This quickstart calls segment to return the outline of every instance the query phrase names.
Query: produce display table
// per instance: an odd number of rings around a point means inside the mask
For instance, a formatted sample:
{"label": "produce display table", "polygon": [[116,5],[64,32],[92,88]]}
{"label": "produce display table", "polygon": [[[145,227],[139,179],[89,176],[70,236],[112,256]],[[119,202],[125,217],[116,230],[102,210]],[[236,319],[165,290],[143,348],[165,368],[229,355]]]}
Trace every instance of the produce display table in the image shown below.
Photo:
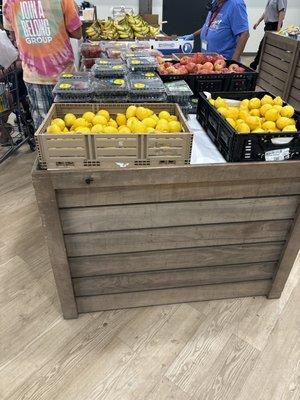
{"label": "produce display table", "polygon": [[264,295],[270,298],[279,298],[299,250],[300,226],[299,212],[300,196],[300,161],[288,161],[279,163],[208,164],[173,167],[114,170],[103,170],[99,168],[75,170],[40,170],[36,162],[33,168],[32,176],[49,251],[50,257],[64,318],[75,318],[81,313],[114,309],[238,297]]}

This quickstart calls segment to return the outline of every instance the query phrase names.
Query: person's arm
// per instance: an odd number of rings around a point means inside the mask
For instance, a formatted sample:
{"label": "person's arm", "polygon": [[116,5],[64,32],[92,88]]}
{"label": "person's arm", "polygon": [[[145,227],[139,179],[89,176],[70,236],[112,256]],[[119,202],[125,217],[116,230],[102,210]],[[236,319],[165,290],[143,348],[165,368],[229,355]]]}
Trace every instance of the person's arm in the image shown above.
{"label": "person's arm", "polygon": [[281,27],[282,29],[284,18],[285,20],[285,10],[281,10],[280,12],[279,10],[279,14],[278,18],[279,16],[278,22],[277,31],[280,31]]}
{"label": "person's arm", "polygon": [[79,16],[78,9],[78,8],[74,0],[62,0],[62,8],[64,16],[66,29],[70,38],[79,39],[77,40],[81,39],[82,35],[82,23]]}
{"label": "person's arm", "polygon": [[191,34],[180,36],[179,35],[179,39],[188,40],[194,40],[199,34],[199,37],[201,33],[201,29],[200,29],[195,32]]}
{"label": "person's arm", "polygon": [[250,36],[249,31],[246,31],[241,33],[237,43],[235,51],[232,57],[233,60],[238,61],[240,58],[243,52],[247,42]]}
{"label": "person's arm", "polygon": [[256,30],[257,28],[264,19],[265,13],[263,13],[259,20],[254,24],[253,29]]}

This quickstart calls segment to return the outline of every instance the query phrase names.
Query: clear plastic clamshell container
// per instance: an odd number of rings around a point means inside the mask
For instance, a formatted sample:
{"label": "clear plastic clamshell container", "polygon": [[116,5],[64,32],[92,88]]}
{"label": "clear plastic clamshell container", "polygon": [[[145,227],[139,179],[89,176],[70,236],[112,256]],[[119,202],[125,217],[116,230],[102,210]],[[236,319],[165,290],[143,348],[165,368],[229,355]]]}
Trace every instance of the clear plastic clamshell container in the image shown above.
{"label": "clear plastic clamshell container", "polygon": [[82,58],[81,62],[81,66],[84,71],[89,71],[93,67],[95,63],[98,59],[99,58]]}
{"label": "clear plastic clamshell container", "polygon": [[140,51],[146,49],[151,49],[151,45],[149,41],[135,41],[137,42],[129,43],[128,45],[128,49],[134,52]]}
{"label": "clear plastic clamshell container", "polygon": [[140,102],[155,101],[159,102],[162,101],[166,101],[167,96],[166,95],[166,91],[163,83],[158,81],[152,81],[148,79],[141,79],[131,78],[129,82],[129,92],[131,101]]}
{"label": "clear plastic clamshell container", "polygon": [[181,104],[184,103],[188,103],[190,99],[193,95],[193,92],[185,81],[181,80],[183,81],[174,81],[165,83],[166,92],[168,97],[169,102],[176,102]]}
{"label": "clear plastic clamshell container", "polygon": [[94,76],[98,78],[111,77],[121,77],[125,75],[128,71],[128,70],[124,62],[120,59],[108,59],[101,58],[103,59],[98,59],[92,69],[92,72]]}
{"label": "clear plastic clamshell container", "polygon": [[102,49],[101,49],[99,44],[97,44],[85,42],[81,44],[81,55],[86,58],[99,58],[102,52]]}
{"label": "clear plastic clamshell container", "polygon": [[62,73],[59,77],[58,81],[65,82],[74,81],[72,80],[88,81],[90,80],[90,76],[89,72],[85,71],[81,71],[83,72],[66,73]]}
{"label": "clear plastic clamshell container", "polygon": [[139,71],[135,72],[131,72],[128,76],[130,81],[131,80],[148,80],[152,82],[156,82],[159,84],[163,83],[162,82],[162,80],[158,74],[154,71]]}
{"label": "clear plastic clamshell container", "polygon": [[90,81],[71,80],[68,82],[58,82],[54,88],[53,94],[57,96],[57,100],[61,101],[70,102],[82,102],[91,101],[92,99],[93,90]]}
{"label": "clear plastic clamshell container", "polygon": [[154,70],[158,67],[158,63],[156,59],[153,57],[131,57],[127,59],[127,67],[133,71],[149,71]]}
{"label": "clear plastic clamshell container", "polygon": [[109,79],[104,79],[98,80],[93,82],[94,101],[107,102],[124,102],[128,100],[128,94],[129,96],[128,87],[128,81],[124,78],[111,78]]}

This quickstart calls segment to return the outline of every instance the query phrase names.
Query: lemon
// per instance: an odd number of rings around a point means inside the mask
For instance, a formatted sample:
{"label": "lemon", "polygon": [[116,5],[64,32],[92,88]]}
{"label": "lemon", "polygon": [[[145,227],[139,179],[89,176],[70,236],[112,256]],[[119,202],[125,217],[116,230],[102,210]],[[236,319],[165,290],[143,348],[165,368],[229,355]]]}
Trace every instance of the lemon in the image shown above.
{"label": "lemon", "polygon": [[115,133],[119,133],[118,129],[117,128],[113,126],[108,125],[103,128],[104,133],[114,134]]}
{"label": "lemon", "polygon": [[103,131],[103,126],[101,124],[98,124],[94,125],[91,129],[91,133],[102,133]]}
{"label": "lemon", "polygon": [[250,100],[249,99],[245,99],[241,101],[240,106],[241,109],[248,109],[249,107]]}
{"label": "lemon", "polygon": [[110,115],[108,111],[106,110],[101,109],[101,111],[100,109],[97,113],[97,116],[103,116],[107,121],[107,123],[110,119]]}
{"label": "lemon", "polygon": [[157,123],[159,121],[159,117],[155,114],[154,114],[151,116],[149,117],[151,118]]}
{"label": "lemon", "polygon": [[266,112],[271,109],[272,109],[272,105],[268,104],[264,104],[260,109],[260,112],[261,116],[265,116]]}
{"label": "lemon", "polygon": [[273,105],[273,101],[272,97],[268,95],[264,95],[262,99],[261,100],[261,104],[262,106],[266,104]]}
{"label": "lemon", "polygon": [[168,121],[164,119],[160,119],[156,126],[156,131],[159,132],[169,132],[169,125]]}
{"label": "lemon", "polygon": [[59,126],[61,131],[63,131],[65,127],[65,123],[63,119],[59,118],[56,118],[52,120],[51,123],[51,124]]}
{"label": "lemon", "polygon": [[282,107],[281,114],[281,116],[289,118],[292,118],[294,114],[295,111],[293,107],[289,105]]}
{"label": "lemon", "polygon": [[154,128],[150,127],[147,127],[146,129],[146,133],[155,133],[156,132]]}
{"label": "lemon", "polygon": [[170,115],[170,117],[169,121],[178,121],[178,117],[175,115]]}
{"label": "lemon", "polygon": [[119,133],[128,134],[132,133],[131,132],[130,128],[126,127],[128,126],[122,125],[124,126],[120,126],[118,129]]}
{"label": "lemon", "polygon": [[76,120],[76,116],[74,114],[70,113],[69,113],[65,115],[64,120],[66,127],[70,128],[74,123]]}
{"label": "lemon", "polygon": [[211,98],[210,97],[209,102],[213,107],[215,104],[215,100]]}
{"label": "lemon", "polygon": [[223,99],[220,97],[216,97],[218,98],[214,101],[214,105],[217,109],[221,107],[227,107],[227,102]]}
{"label": "lemon", "polygon": [[287,126],[291,125],[291,122],[289,118],[285,117],[282,117],[278,118],[276,122],[276,126],[281,130]]}
{"label": "lemon", "polygon": [[219,107],[217,110],[218,112],[226,118],[228,115],[228,109],[225,107]]}
{"label": "lemon", "polygon": [[247,117],[248,119],[249,114],[247,110],[245,109],[240,109],[239,112],[239,118],[237,119],[243,119],[241,120],[246,121]]}
{"label": "lemon", "polygon": [[229,107],[227,110],[227,118],[230,118],[234,120],[237,120],[239,116],[239,109],[236,107]]}
{"label": "lemon", "polygon": [[93,118],[92,123],[94,125],[103,125],[103,126],[107,125],[108,122],[106,118],[104,118],[106,117],[102,115],[98,115]]}
{"label": "lemon", "polygon": [[246,122],[250,129],[252,131],[258,128],[260,128],[261,124],[260,122],[260,118],[258,117],[252,116],[248,116],[248,119],[247,117]]}
{"label": "lemon", "polygon": [[167,111],[161,111],[159,114],[159,118],[160,120],[162,119],[166,119],[164,120],[170,121],[170,116],[171,116],[169,112]]}
{"label": "lemon", "polygon": [[297,129],[295,125],[289,125],[285,126],[282,130],[282,132],[297,132]]}
{"label": "lemon", "polygon": [[133,106],[129,106],[126,111],[126,118],[128,119],[133,117],[137,117],[136,116],[137,107],[132,105]]}
{"label": "lemon", "polygon": [[64,128],[63,133],[69,133],[69,130],[66,128]]}
{"label": "lemon", "polygon": [[250,110],[255,109],[259,109],[261,107],[261,103],[260,99],[256,98],[252,98],[249,102],[249,108]]}
{"label": "lemon", "polygon": [[274,131],[276,129],[276,125],[275,122],[271,121],[265,121],[262,125],[262,129],[264,129],[264,131]]}
{"label": "lemon", "polygon": [[47,129],[47,133],[53,134],[57,134],[62,132],[60,126],[52,123]]}
{"label": "lemon", "polygon": [[234,129],[236,126],[236,121],[232,118],[226,118],[226,120]]}
{"label": "lemon", "polygon": [[113,119],[111,118],[108,123],[108,127],[109,126],[113,127],[117,129],[118,127],[118,126],[117,122]]}
{"label": "lemon", "polygon": [[250,133],[264,133],[264,130],[261,128],[257,128]]}
{"label": "lemon", "polygon": [[150,116],[153,115],[153,111],[147,108],[141,106],[137,108],[136,113],[136,117],[141,121]]}
{"label": "lemon", "polygon": [[280,115],[279,113],[276,109],[272,108],[268,110],[267,110],[265,114],[265,120],[267,121],[271,121],[276,122]]}
{"label": "lemon", "polygon": [[282,106],[278,105],[273,105],[273,107],[271,108],[275,109],[280,113],[282,109]]}
{"label": "lemon", "polygon": [[288,124],[291,125],[296,125],[296,123],[295,119],[291,118],[289,118],[290,123]]}
{"label": "lemon", "polygon": [[168,125],[169,127],[169,132],[174,133],[182,132],[182,127],[179,121],[170,121]]}
{"label": "lemon", "polygon": [[134,123],[133,121],[132,128],[132,132],[135,133],[146,133],[146,131],[147,127],[140,121],[135,121]]}
{"label": "lemon", "polygon": [[80,126],[76,128],[75,131],[77,133],[89,133],[91,132],[89,128],[85,126]]}
{"label": "lemon", "polygon": [[253,116],[260,117],[260,110],[258,109],[253,109],[250,111],[250,115]]}
{"label": "lemon", "polygon": [[118,125],[118,126],[122,126],[127,124],[127,119],[125,115],[125,114],[118,113],[116,117],[116,121]]}
{"label": "lemon", "polygon": [[85,113],[84,113],[82,117],[89,123],[92,123],[93,119],[95,116],[95,114],[91,112],[87,112]]}
{"label": "lemon", "polygon": [[242,119],[237,119],[236,121],[236,125],[239,124],[244,123],[244,120]]}
{"label": "lemon", "polygon": [[283,99],[279,96],[278,96],[273,99],[273,103],[274,105],[278,105],[282,107],[283,105]]}
{"label": "lemon", "polygon": [[142,121],[143,123],[146,127],[155,128],[155,127],[157,123],[153,118],[149,117],[146,118]]}
{"label": "lemon", "polygon": [[129,117],[127,121],[127,127],[132,130],[132,127],[133,123],[138,121],[139,120],[135,117]]}
{"label": "lemon", "polygon": [[236,129],[237,132],[242,133],[250,133],[250,127],[244,122],[242,123],[237,124]]}
{"label": "lemon", "polygon": [[76,130],[76,128],[81,127],[87,127],[87,123],[88,124],[86,120],[82,118],[77,118],[74,122],[72,126],[72,130]]}

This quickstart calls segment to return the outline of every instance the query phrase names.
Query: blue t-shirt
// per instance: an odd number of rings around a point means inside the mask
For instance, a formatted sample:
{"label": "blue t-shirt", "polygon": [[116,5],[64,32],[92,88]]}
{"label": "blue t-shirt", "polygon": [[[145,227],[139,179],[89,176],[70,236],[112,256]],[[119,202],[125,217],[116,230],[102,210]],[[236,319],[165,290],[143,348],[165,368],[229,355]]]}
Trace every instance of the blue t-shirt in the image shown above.
{"label": "blue t-shirt", "polygon": [[[209,12],[206,21],[201,30],[202,52],[207,53],[218,53],[222,55],[227,59],[231,59],[234,53],[239,36],[241,33],[249,30],[248,16],[245,1],[243,0],[226,0],[209,28],[209,22],[212,16],[212,12]],[[205,42],[207,42],[207,48],[205,48]]]}

